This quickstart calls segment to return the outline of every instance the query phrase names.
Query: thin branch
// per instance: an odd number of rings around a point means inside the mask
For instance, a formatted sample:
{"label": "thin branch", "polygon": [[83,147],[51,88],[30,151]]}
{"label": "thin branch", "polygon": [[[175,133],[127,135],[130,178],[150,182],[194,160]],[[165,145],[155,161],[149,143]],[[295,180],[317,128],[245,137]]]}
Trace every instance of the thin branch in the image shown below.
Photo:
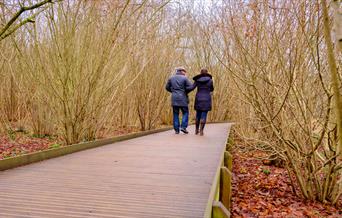
{"label": "thin branch", "polygon": [[44,5],[49,3],[53,3],[52,0],[45,0],[30,6],[21,6],[21,7],[7,23],[0,31],[0,41],[5,38],[11,34],[19,28],[25,24],[29,22],[32,22],[32,17],[28,18],[21,22],[9,32],[10,33],[5,34],[15,22],[21,15],[23,13],[26,11],[30,11],[38,8]]}

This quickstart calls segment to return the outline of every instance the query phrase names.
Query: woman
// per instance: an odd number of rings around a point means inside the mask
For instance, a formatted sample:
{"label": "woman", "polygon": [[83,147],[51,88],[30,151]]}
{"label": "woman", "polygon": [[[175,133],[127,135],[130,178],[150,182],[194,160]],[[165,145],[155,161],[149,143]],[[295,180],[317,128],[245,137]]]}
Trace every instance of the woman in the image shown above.
{"label": "woman", "polygon": [[199,75],[198,75],[193,78],[195,82],[193,87],[197,87],[197,91],[195,99],[195,103],[194,107],[196,111],[196,129],[195,133],[197,136],[199,132],[201,136],[205,135],[203,131],[206,123],[207,115],[208,111],[210,111],[212,107],[211,93],[214,90],[212,76],[209,74],[207,69],[202,69]]}

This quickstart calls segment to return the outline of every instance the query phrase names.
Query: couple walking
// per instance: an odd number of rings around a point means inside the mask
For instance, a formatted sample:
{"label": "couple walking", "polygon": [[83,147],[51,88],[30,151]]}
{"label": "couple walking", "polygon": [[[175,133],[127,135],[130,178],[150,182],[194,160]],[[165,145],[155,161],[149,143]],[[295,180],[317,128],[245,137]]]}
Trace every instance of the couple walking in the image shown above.
{"label": "couple walking", "polygon": [[[197,87],[197,91],[195,99],[195,103],[194,107],[196,111],[196,126],[195,135],[200,134],[202,137],[206,122],[208,111],[210,111],[212,106],[211,93],[214,89],[213,85],[212,76],[209,74],[207,69],[202,69],[199,75],[193,76],[194,83],[191,83],[187,77],[187,71],[183,68],[177,68],[175,74],[168,81],[166,85],[166,90],[172,93],[171,102],[172,100],[173,114],[173,123],[174,129],[177,135],[181,131],[186,134],[188,134],[187,130],[189,113],[188,104],[189,104],[188,93],[192,91]],[[180,110],[182,113],[182,120],[181,125],[179,121],[179,116]]]}

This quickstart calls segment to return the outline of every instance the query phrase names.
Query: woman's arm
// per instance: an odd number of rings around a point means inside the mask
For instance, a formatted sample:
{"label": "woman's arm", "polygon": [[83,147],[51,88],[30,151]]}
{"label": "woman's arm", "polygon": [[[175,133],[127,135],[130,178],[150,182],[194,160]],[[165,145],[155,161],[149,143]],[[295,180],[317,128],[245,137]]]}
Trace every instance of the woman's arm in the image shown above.
{"label": "woman's arm", "polygon": [[211,80],[209,86],[210,92],[213,92],[214,90],[213,80]]}

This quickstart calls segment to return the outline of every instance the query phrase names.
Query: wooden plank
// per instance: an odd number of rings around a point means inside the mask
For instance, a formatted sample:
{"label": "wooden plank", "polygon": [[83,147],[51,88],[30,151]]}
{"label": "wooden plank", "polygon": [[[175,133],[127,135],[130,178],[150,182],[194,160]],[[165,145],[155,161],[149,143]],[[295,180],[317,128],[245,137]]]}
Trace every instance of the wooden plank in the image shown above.
{"label": "wooden plank", "polygon": [[216,175],[223,163],[223,157],[229,124],[209,124],[206,130],[206,135],[202,137],[194,135],[194,126],[189,127],[190,135],[176,135],[171,131],[163,132],[86,150],[9,170],[0,172],[0,202],[2,202],[0,213],[0,217],[113,217],[158,218],[162,217],[175,218],[195,218],[202,217],[208,205],[208,198],[211,194],[211,187],[219,187],[219,180]]}

